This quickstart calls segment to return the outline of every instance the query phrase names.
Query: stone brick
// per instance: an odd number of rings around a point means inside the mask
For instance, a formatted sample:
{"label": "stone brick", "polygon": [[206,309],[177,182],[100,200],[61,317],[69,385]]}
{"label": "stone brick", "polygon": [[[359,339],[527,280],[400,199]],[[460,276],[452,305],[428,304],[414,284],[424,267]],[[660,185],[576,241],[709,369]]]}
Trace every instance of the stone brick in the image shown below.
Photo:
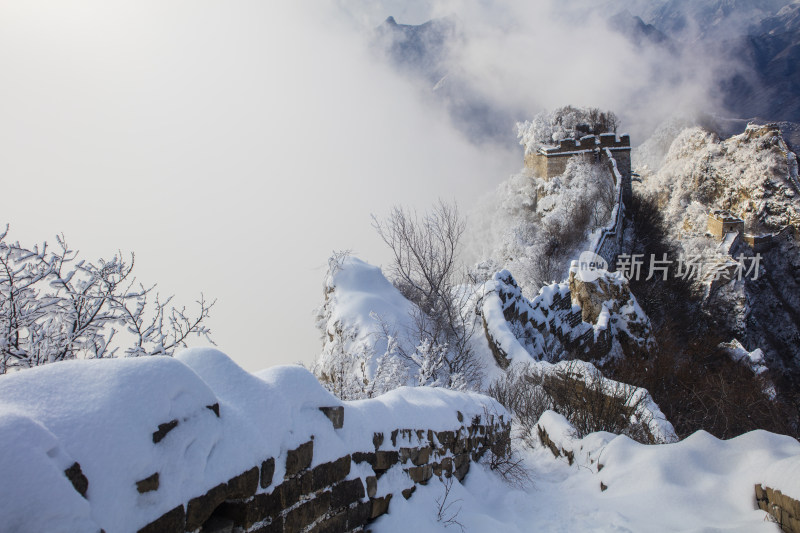
{"label": "stone brick", "polygon": [[425,484],[431,478],[433,474],[433,470],[432,465],[423,465],[409,468],[407,471],[411,479],[416,483]]}
{"label": "stone brick", "polygon": [[331,508],[336,509],[348,506],[353,503],[360,501],[364,497],[365,493],[363,484],[361,479],[356,479],[343,481],[334,486],[331,491]]}
{"label": "stone brick", "polygon": [[256,497],[247,500],[225,501],[218,507],[215,513],[231,520],[233,525],[239,527],[248,528],[257,522],[263,520],[265,516],[261,505],[262,501]]}
{"label": "stone brick", "polygon": [[69,479],[76,491],[85,498],[88,490],[89,483],[88,479],[83,473],[80,465],[78,462],[74,462],[71,466],[64,471],[65,476]]}
{"label": "stone brick", "polygon": [[312,462],[313,456],[313,440],[305,443],[293,450],[287,452],[285,477],[287,478],[295,475],[308,468]]}
{"label": "stone brick", "polygon": [[285,481],[275,489],[280,495],[281,505],[285,508],[291,507],[304,495],[312,493],[312,476],[310,470],[303,474]]}
{"label": "stone brick", "polygon": [[404,463],[410,460],[414,465],[419,466],[425,464],[429,461],[432,450],[430,447],[424,447],[422,448],[401,448],[399,451],[399,458],[400,462]]}
{"label": "stone brick", "polygon": [[412,458],[412,463],[418,466],[425,464],[429,462],[432,450],[432,448],[428,446],[429,447],[424,447],[419,449],[416,457]]}
{"label": "stone brick", "polygon": [[371,499],[371,506],[370,519],[374,519],[388,512],[389,506],[390,501],[392,497],[392,494],[389,494],[384,497]]}
{"label": "stone brick", "polygon": [[407,501],[416,490],[416,486],[412,486],[412,487],[404,489],[401,492],[402,495]]}
{"label": "stone brick", "polygon": [[470,467],[470,462],[468,461],[461,466],[455,468],[454,475],[458,481],[463,481],[463,480],[469,471]]}
{"label": "stone brick", "polygon": [[218,506],[226,499],[228,491],[227,485],[224,483],[218,485],[210,490],[205,494],[192,499],[189,502],[186,509],[186,531],[193,531],[201,526],[211,515]]}
{"label": "stone brick", "polygon": [[152,436],[153,443],[157,443],[161,441],[168,433],[178,425],[178,420],[176,419],[165,423],[159,424],[158,430],[153,433]]}
{"label": "stone brick", "polygon": [[800,519],[800,501],[792,499],[787,497],[790,501],[791,503],[790,507],[791,511],[795,518]]}
{"label": "stone brick", "polygon": [[279,516],[283,508],[281,504],[279,494],[274,493],[270,494],[261,493],[254,496],[246,500],[236,500],[223,502],[217,509],[217,513],[231,519],[237,527],[249,528],[254,524],[262,521],[268,518],[273,519]]}
{"label": "stone brick", "polygon": [[299,532],[303,530],[322,516],[326,514],[330,506],[330,492],[324,492],[316,498],[304,502],[287,513],[284,518],[284,532],[291,533]]}
{"label": "stone brick", "polygon": [[376,461],[376,452],[356,452],[351,455],[352,461],[358,463],[367,462],[371,465],[374,465]]}
{"label": "stone brick", "polygon": [[456,439],[456,433],[453,431],[443,431],[436,434],[438,440],[442,446],[446,450],[452,450],[454,443]]}
{"label": "stone brick", "polygon": [[340,429],[343,427],[344,417],[344,406],[334,406],[332,407],[320,407],[319,409],[331,422],[335,430],[336,429]]}
{"label": "stone brick", "polygon": [[214,514],[203,524],[202,533],[233,533],[233,529],[234,525],[233,521],[228,518]]}
{"label": "stone brick", "polygon": [[335,461],[319,465],[312,470],[312,490],[316,491],[334,484],[342,480],[349,474],[351,467],[351,456],[348,455]]}
{"label": "stone brick", "polygon": [[375,454],[376,456],[375,463],[372,465],[375,470],[386,470],[398,462],[399,458],[399,455],[397,451],[379,451]]}
{"label": "stone brick", "polygon": [[384,440],[384,434],[382,433],[374,433],[373,438],[373,443],[376,451],[383,444]]}
{"label": "stone brick", "polygon": [[274,519],[279,516],[283,509],[281,502],[281,496],[279,490],[275,490],[269,494],[259,494],[254,497],[259,503],[259,508],[263,508],[264,517],[269,517]]}
{"label": "stone brick", "polygon": [[442,458],[440,466],[443,474],[447,477],[451,477],[453,470],[453,461],[451,457]]}
{"label": "stone brick", "polygon": [[148,492],[155,491],[159,488],[159,473],[157,472],[142,480],[136,482],[137,490],[138,492],[143,494]]}
{"label": "stone brick", "polygon": [[228,494],[226,499],[245,499],[255,494],[259,484],[259,467],[253,467],[253,468],[231,479],[227,482],[228,490]]}
{"label": "stone brick", "polygon": [[271,484],[275,469],[275,458],[269,458],[261,463],[259,482],[261,488],[268,488]]}
{"label": "stone brick", "polygon": [[250,531],[249,533],[284,533],[284,526],[283,517],[279,517],[268,524],[262,525],[257,528]]}
{"label": "stone brick", "polygon": [[366,479],[366,490],[368,498],[373,498],[377,491],[377,478],[374,476],[368,476]]}
{"label": "stone brick", "polygon": [[340,512],[323,520],[310,529],[308,533],[341,533],[347,530],[347,514],[345,510]]}
{"label": "stone brick", "polygon": [[183,533],[185,530],[185,514],[184,507],[181,505],[169,511],[151,523],[138,530],[138,533]]}
{"label": "stone brick", "polygon": [[372,507],[372,500],[364,502],[360,502],[346,510],[347,518],[347,528],[350,530],[366,524],[370,519]]}

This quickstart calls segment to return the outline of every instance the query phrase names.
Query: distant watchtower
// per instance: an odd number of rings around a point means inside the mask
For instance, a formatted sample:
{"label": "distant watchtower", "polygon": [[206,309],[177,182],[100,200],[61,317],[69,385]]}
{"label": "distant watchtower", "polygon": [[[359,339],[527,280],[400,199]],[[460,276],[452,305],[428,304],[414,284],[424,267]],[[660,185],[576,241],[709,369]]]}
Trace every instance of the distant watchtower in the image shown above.
{"label": "distant watchtower", "polygon": [[724,239],[727,233],[739,233],[744,234],[744,221],[740,218],[727,211],[721,210],[716,210],[709,214],[708,219],[708,232],[713,235],[716,239],[720,241]]}
{"label": "distant watchtower", "polygon": [[568,160],[572,157],[582,157],[589,161],[611,163],[608,157],[608,151],[616,163],[617,169],[622,179],[622,187],[623,201],[630,202],[632,197],[631,176],[630,137],[625,133],[618,138],[615,133],[605,133],[598,135],[586,135],[578,140],[572,139],[564,139],[556,145],[542,145],[536,150],[525,154],[525,166],[532,169],[542,178],[549,179],[564,173]]}

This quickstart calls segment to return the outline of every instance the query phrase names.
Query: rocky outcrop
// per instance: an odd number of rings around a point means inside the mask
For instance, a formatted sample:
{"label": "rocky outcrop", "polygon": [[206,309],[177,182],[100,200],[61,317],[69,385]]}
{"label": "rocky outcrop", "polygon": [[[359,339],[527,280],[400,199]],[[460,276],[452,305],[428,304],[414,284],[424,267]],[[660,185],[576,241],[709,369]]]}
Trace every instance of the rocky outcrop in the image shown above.
{"label": "rocky outcrop", "polygon": [[571,268],[569,279],[569,286],[572,299],[581,309],[583,322],[597,324],[607,321],[613,336],[622,346],[629,347],[646,348],[652,346],[653,342],[651,326],[649,320],[631,292],[626,278],[618,272],[598,272],[596,280],[584,281],[575,268]]}

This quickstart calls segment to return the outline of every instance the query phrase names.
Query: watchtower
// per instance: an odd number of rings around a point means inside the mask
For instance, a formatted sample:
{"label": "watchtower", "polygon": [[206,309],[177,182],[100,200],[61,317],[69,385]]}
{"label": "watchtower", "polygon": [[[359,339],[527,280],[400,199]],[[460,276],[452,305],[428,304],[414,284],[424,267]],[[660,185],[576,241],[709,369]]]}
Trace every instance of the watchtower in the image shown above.
{"label": "watchtower", "polygon": [[[615,163],[622,180],[622,189],[623,201],[629,202],[632,196],[631,177],[631,147],[629,134],[621,134],[618,139],[615,133],[606,133],[598,135],[587,135],[578,139],[565,139],[560,141],[555,145],[542,145],[536,150],[525,154],[525,167],[533,169],[541,178],[548,179],[563,174],[566,169],[567,163],[571,157],[582,157],[589,161],[611,164]],[[609,157],[609,152],[613,159],[613,163]]]}

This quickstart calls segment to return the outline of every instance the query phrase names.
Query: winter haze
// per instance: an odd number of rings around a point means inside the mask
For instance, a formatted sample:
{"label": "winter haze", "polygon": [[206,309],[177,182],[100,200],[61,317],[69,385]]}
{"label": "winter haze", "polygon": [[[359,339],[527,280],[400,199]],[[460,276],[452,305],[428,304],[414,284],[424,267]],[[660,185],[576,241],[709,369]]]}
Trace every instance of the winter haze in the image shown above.
{"label": "winter haze", "polygon": [[317,3],[279,2],[3,2],[0,17],[0,68],[5,75],[0,88],[0,169],[4,184],[3,220],[11,225],[11,238],[33,245],[62,232],[87,260],[135,251],[138,278],[189,306],[201,291],[218,302],[209,321],[216,343],[250,371],[283,362],[310,362],[321,350],[312,310],[322,302],[322,278],[331,250],[352,249],[375,265],[389,258],[370,225],[370,214],[384,215],[394,203],[424,209],[437,197],[458,200],[464,212],[521,165],[521,146],[487,142],[476,148],[429,96],[430,87],[393,69],[372,42],[374,30],[391,14],[401,23],[418,24],[435,17],[456,16],[460,45],[449,54],[449,65],[491,108],[523,120],[543,109],[572,104],[617,109],[635,144],[676,109],[717,109],[719,104],[709,89],[711,73],[726,66],[706,57],[669,54],[646,43],[638,46],[607,27],[603,10],[588,11],[580,2],[357,2]]}

